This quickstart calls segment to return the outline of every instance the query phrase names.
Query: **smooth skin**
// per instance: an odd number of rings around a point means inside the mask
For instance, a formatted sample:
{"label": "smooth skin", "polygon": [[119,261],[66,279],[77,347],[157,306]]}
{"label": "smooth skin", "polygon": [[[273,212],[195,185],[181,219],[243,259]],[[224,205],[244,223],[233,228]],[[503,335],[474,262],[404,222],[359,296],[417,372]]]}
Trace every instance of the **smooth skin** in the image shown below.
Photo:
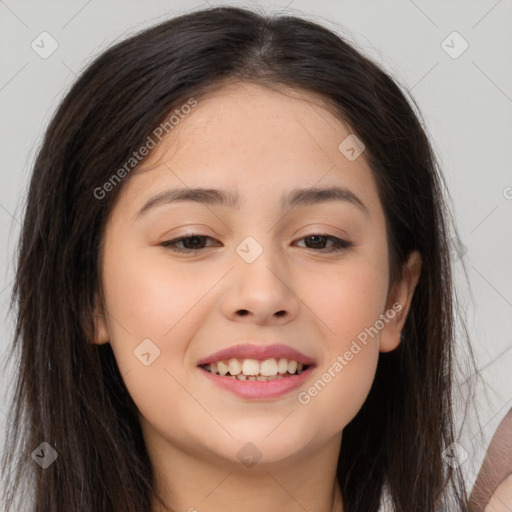
{"label": "smooth skin", "polygon": [[[211,512],[278,510],[283,512],[342,511],[340,490],[336,480],[336,466],[343,430],[362,407],[374,378],[380,352],[393,351],[400,342],[400,335],[421,270],[421,257],[414,251],[403,280],[391,290],[388,281],[388,249],[384,214],[371,170],[362,155],[351,162],[337,147],[351,132],[324,105],[321,98],[310,92],[288,89],[274,90],[247,83],[233,83],[204,98],[166,137],[146,162],[127,179],[106,226],[102,267],[105,308],[98,307],[96,344],[110,342],[125,383],[139,410],[144,437],[160,491],[167,503],[176,511],[207,510]],[[219,350],[244,342],[265,345],[284,343],[316,359],[316,367],[306,385],[279,398],[260,400],[243,399],[210,383],[197,366],[199,360]],[[403,307],[307,405],[298,402],[298,393],[312,385],[346,351],[361,332],[370,327],[396,302]],[[193,202],[162,203],[136,216],[149,198],[176,187],[209,187],[239,193],[240,208]],[[365,204],[366,212],[349,201],[332,201],[291,208],[281,206],[281,197],[297,187],[325,187],[334,185],[348,189]],[[147,367],[133,353],[144,339],[150,339],[161,354]],[[250,235],[264,251],[250,264],[235,249]],[[262,456],[253,467],[244,465],[237,454],[248,442],[254,445]],[[188,253],[178,253],[160,243],[192,234],[209,238],[177,244]],[[329,253],[336,241],[307,237],[326,234],[353,243],[352,247]],[[152,512],[161,510],[155,501]]]}
{"label": "smooth skin", "polygon": [[512,474],[510,474],[502,481],[493,494],[486,507],[484,512],[510,512],[512,509]]}

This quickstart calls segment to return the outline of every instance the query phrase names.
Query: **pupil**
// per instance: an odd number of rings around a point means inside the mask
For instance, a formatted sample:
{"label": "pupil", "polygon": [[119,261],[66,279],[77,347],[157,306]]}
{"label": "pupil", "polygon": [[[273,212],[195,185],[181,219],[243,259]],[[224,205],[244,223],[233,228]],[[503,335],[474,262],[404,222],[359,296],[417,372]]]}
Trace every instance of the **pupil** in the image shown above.
{"label": "pupil", "polygon": [[[323,235],[315,235],[308,237],[313,240],[313,245],[318,245],[316,244],[321,243],[317,240],[320,239],[324,238]],[[315,240],[316,238],[316,242]]]}
{"label": "pupil", "polygon": [[193,249],[198,244],[193,242],[199,242],[201,238],[200,236],[193,236],[191,237],[187,237],[189,238],[185,240],[186,245],[187,244],[187,240],[189,241],[193,241],[190,245],[194,246]]}

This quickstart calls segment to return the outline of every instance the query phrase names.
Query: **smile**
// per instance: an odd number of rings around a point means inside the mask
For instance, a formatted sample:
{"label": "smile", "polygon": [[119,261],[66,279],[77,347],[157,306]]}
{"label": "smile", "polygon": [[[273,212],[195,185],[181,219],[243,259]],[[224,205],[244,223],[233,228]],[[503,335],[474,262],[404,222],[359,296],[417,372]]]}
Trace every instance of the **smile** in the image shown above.
{"label": "smile", "polygon": [[[217,387],[241,398],[251,400],[275,400],[284,396],[304,385],[311,376],[315,366],[281,358],[282,359],[267,359],[259,361],[252,359],[237,360],[233,363],[231,359],[202,365],[198,367],[202,375]],[[274,371],[277,365],[277,373],[270,375],[263,375]],[[248,376],[244,371],[254,374]],[[286,361],[286,371],[283,370]],[[231,375],[230,367],[234,371]],[[224,375],[219,372],[219,364],[221,371]],[[284,373],[279,372],[280,367]]]}
{"label": "smile", "polygon": [[245,359],[231,358],[228,360],[222,360],[203,365],[202,368],[215,375],[226,376],[233,379],[263,382],[288,378],[294,375],[300,375],[303,371],[307,370],[308,366],[293,359],[281,358],[270,358],[260,361],[256,359],[248,358]]}

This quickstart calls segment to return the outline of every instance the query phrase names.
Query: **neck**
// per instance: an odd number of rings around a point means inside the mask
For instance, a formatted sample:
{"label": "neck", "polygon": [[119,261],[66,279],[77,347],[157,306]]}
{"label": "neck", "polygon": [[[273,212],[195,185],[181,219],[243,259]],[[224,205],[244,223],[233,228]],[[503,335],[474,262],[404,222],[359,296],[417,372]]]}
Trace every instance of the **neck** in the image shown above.
{"label": "neck", "polygon": [[342,497],[336,476],[336,468],[341,439],[341,435],[323,444],[283,461],[245,467],[239,463],[218,459],[214,456],[199,459],[196,455],[179,449],[163,440],[152,439],[147,448],[152,461],[157,489],[168,508],[164,508],[156,499],[152,500],[151,512],[174,512],[178,511],[197,512],[204,510],[211,512],[233,512],[242,509],[246,512],[261,512],[261,510],[280,510],[280,512],[303,512],[308,509],[317,512],[343,512]]}

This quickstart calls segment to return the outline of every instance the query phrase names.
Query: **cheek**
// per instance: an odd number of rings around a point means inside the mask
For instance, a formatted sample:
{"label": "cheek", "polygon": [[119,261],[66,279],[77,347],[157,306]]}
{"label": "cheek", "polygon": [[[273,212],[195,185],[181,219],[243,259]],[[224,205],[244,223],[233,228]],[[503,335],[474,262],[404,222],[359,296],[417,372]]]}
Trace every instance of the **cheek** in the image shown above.
{"label": "cheek", "polygon": [[355,262],[332,272],[321,281],[323,284],[316,287],[311,287],[309,295],[312,302],[311,308],[322,321],[326,338],[330,340],[329,347],[332,359],[341,350],[347,349],[350,342],[367,329],[374,326],[380,314],[384,312],[387,295],[387,282],[388,276],[384,265]]}
{"label": "cheek", "polygon": [[329,414],[320,414],[325,430],[333,432],[338,431],[352,420],[364,403],[373,383],[379,356],[380,328],[382,324],[379,320],[386,304],[388,275],[386,269],[386,260],[380,262],[376,251],[374,260],[356,260],[333,273],[328,280],[324,280],[324,286],[316,288],[310,296],[315,303],[311,307],[322,321],[326,352],[311,387],[304,390],[301,402],[306,409],[318,411],[329,411]]}
{"label": "cheek", "polygon": [[387,276],[376,269],[359,267],[357,272],[354,266],[351,271],[336,274],[336,279],[329,280],[329,287],[322,293],[318,292],[316,296],[317,306],[321,304],[318,315],[324,322],[325,352],[310,387],[303,390],[299,401],[315,418],[316,428],[329,432],[337,432],[346,426],[358,412],[364,403],[373,383],[379,356],[380,330],[375,328],[385,305]]}
{"label": "cheek", "polygon": [[129,391],[135,399],[147,391],[150,397],[161,383],[161,379],[170,378],[163,370],[168,369],[174,373],[182,364],[187,341],[194,330],[194,307],[205,292],[204,287],[197,286],[196,277],[191,273],[187,276],[150,257],[146,249],[134,249],[122,254],[112,251],[105,259],[104,273],[103,278],[111,338],[110,343],[122,375],[130,375],[131,379],[125,383],[135,387]]}
{"label": "cheek", "polygon": [[131,255],[119,259],[111,258],[105,269],[104,277],[107,302],[111,307],[110,311],[114,328],[116,323],[121,323],[134,339],[153,338],[169,345],[174,333],[182,330],[189,322],[189,315],[192,315],[195,307],[215,281],[215,276],[205,276],[202,280],[193,266],[169,265],[155,247],[134,251]]}
{"label": "cheek", "polygon": [[315,422],[309,429],[317,432],[331,435],[342,430],[357,414],[363,405],[373,384],[379,353],[373,345],[352,354],[351,360],[347,359],[342,352],[331,362],[318,371],[316,378],[311,380],[311,386],[302,391],[299,398],[307,416],[307,423]]}
{"label": "cheek", "polygon": [[184,362],[188,342],[194,335],[203,303],[201,299],[219,278],[209,275],[209,280],[201,283],[197,274],[191,267],[187,270],[182,266],[171,267],[153,247],[152,252],[142,249],[127,250],[126,255],[117,254],[113,251],[105,258],[104,285],[111,336],[110,343],[126,387],[137,407],[146,418],[150,418],[152,423],[173,424],[175,420],[173,409],[177,403],[184,404],[186,415],[201,424],[205,410],[196,407],[180,384],[187,386],[187,377]]}

